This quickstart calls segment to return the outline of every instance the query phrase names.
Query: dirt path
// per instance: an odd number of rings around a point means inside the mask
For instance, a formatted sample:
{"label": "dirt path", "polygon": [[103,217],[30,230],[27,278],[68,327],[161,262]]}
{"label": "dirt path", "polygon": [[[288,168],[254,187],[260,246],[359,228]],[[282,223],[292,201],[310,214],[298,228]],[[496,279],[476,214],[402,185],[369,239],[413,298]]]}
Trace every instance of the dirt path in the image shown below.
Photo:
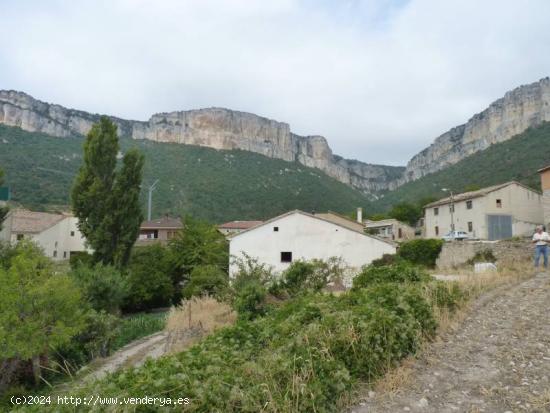
{"label": "dirt path", "polygon": [[144,363],[147,358],[157,358],[166,353],[167,333],[163,331],[135,341],[120,349],[110,356],[106,358],[95,361],[90,367],[92,371],[82,377],[82,382],[98,379],[121,368],[132,366],[138,366]]}
{"label": "dirt path", "polygon": [[411,379],[395,394],[376,395],[372,392],[353,412],[360,413],[426,412],[433,413],[462,412],[467,413],[550,412],[550,275],[541,273],[535,277],[511,288],[499,290],[482,297],[474,306],[470,315],[458,329],[445,335],[440,342],[434,343],[426,353],[412,366]]}

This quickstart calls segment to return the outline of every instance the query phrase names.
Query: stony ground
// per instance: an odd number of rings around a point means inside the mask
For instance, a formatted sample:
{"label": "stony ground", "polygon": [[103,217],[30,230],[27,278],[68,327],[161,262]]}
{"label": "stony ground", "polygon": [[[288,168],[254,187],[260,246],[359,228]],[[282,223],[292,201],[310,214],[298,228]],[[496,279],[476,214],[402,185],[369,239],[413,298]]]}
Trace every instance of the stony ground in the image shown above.
{"label": "stony ground", "polygon": [[425,412],[433,413],[460,412],[470,413],[487,412],[550,412],[550,276],[546,273],[540,273],[533,278],[512,287],[500,288],[480,298],[475,304],[465,321],[456,329],[445,334],[440,341],[433,343],[425,353],[416,361],[408,372],[410,378],[396,393],[377,394],[373,391],[352,411],[356,413]]}

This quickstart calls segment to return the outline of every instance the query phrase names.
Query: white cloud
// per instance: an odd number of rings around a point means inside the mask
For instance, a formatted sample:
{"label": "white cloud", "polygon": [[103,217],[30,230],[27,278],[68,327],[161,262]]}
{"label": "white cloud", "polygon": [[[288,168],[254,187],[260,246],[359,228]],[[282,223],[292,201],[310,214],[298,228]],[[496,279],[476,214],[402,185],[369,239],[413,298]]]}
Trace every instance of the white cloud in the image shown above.
{"label": "white cloud", "polygon": [[550,8],[548,0],[504,1],[373,0],[369,1],[259,0],[131,0],[31,1],[1,0],[0,35],[0,88],[24,90],[37,98],[80,109],[143,120],[155,112],[218,106],[247,111],[290,123],[294,133],[325,135],[336,153],[374,163],[403,164],[442,132],[464,121],[510,89],[550,74],[550,27],[546,21]]}

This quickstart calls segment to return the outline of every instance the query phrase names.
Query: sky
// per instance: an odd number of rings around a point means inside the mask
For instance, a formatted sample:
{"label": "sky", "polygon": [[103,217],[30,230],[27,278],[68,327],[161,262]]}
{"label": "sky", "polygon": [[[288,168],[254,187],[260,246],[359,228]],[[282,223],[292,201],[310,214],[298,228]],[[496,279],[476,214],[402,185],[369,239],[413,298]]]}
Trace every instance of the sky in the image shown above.
{"label": "sky", "polygon": [[294,134],[325,136],[336,154],[370,163],[402,165],[446,130],[462,123],[513,88],[550,75],[550,0],[533,0],[183,0],[0,0],[0,89],[22,90],[38,99],[76,109],[145,121],[154,113],[210,107],[220,107],[249,112],[290,124]]}

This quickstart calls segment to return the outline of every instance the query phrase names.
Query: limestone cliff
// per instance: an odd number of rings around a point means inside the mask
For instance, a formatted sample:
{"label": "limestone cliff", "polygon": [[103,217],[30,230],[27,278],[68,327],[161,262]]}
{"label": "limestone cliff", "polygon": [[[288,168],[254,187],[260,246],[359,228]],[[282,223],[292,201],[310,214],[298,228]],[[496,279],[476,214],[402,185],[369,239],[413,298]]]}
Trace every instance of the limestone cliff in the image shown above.
{"label": "limestone cliff", "polygon": [[406,182],[411,181],[455,163],[476,152],[485,149],[492,144],[507,140],[531,127],[550,120],[550,78],[546,77],[537,82],[528,85],[524,85],[506,93],[504,97],[494,102],[485,110],[475,115],[465,124],[457,126],[435,139],[434,143],[413,157],[408,163],[403,177],[396,182],[390,184],[390,188]]}
{"label": "limestone cliff", "polygon": [[[121,136],[148,140],[196,145],[228,150],[238,149],[256,152],[269,157],[299,162],[307,166],[318,168],[335,179],[368,193],[387,188],[388,182],[401,176],[403,168],[367,164],[334,156],[325,138],[318,136],[300,136],[292,133],[288,124],[268,119],[252,114],[220,108],[203,109],[155,114],[147,122],[126,120],[110,117],[118,125]],[[10,91],[0,91],[0,122],[12,126],[18,126],[27,131],[40,132],[59,137],[68,137],[86,134],[100,115],[65,108],[61,106],[41,102],[22,92]]]}

